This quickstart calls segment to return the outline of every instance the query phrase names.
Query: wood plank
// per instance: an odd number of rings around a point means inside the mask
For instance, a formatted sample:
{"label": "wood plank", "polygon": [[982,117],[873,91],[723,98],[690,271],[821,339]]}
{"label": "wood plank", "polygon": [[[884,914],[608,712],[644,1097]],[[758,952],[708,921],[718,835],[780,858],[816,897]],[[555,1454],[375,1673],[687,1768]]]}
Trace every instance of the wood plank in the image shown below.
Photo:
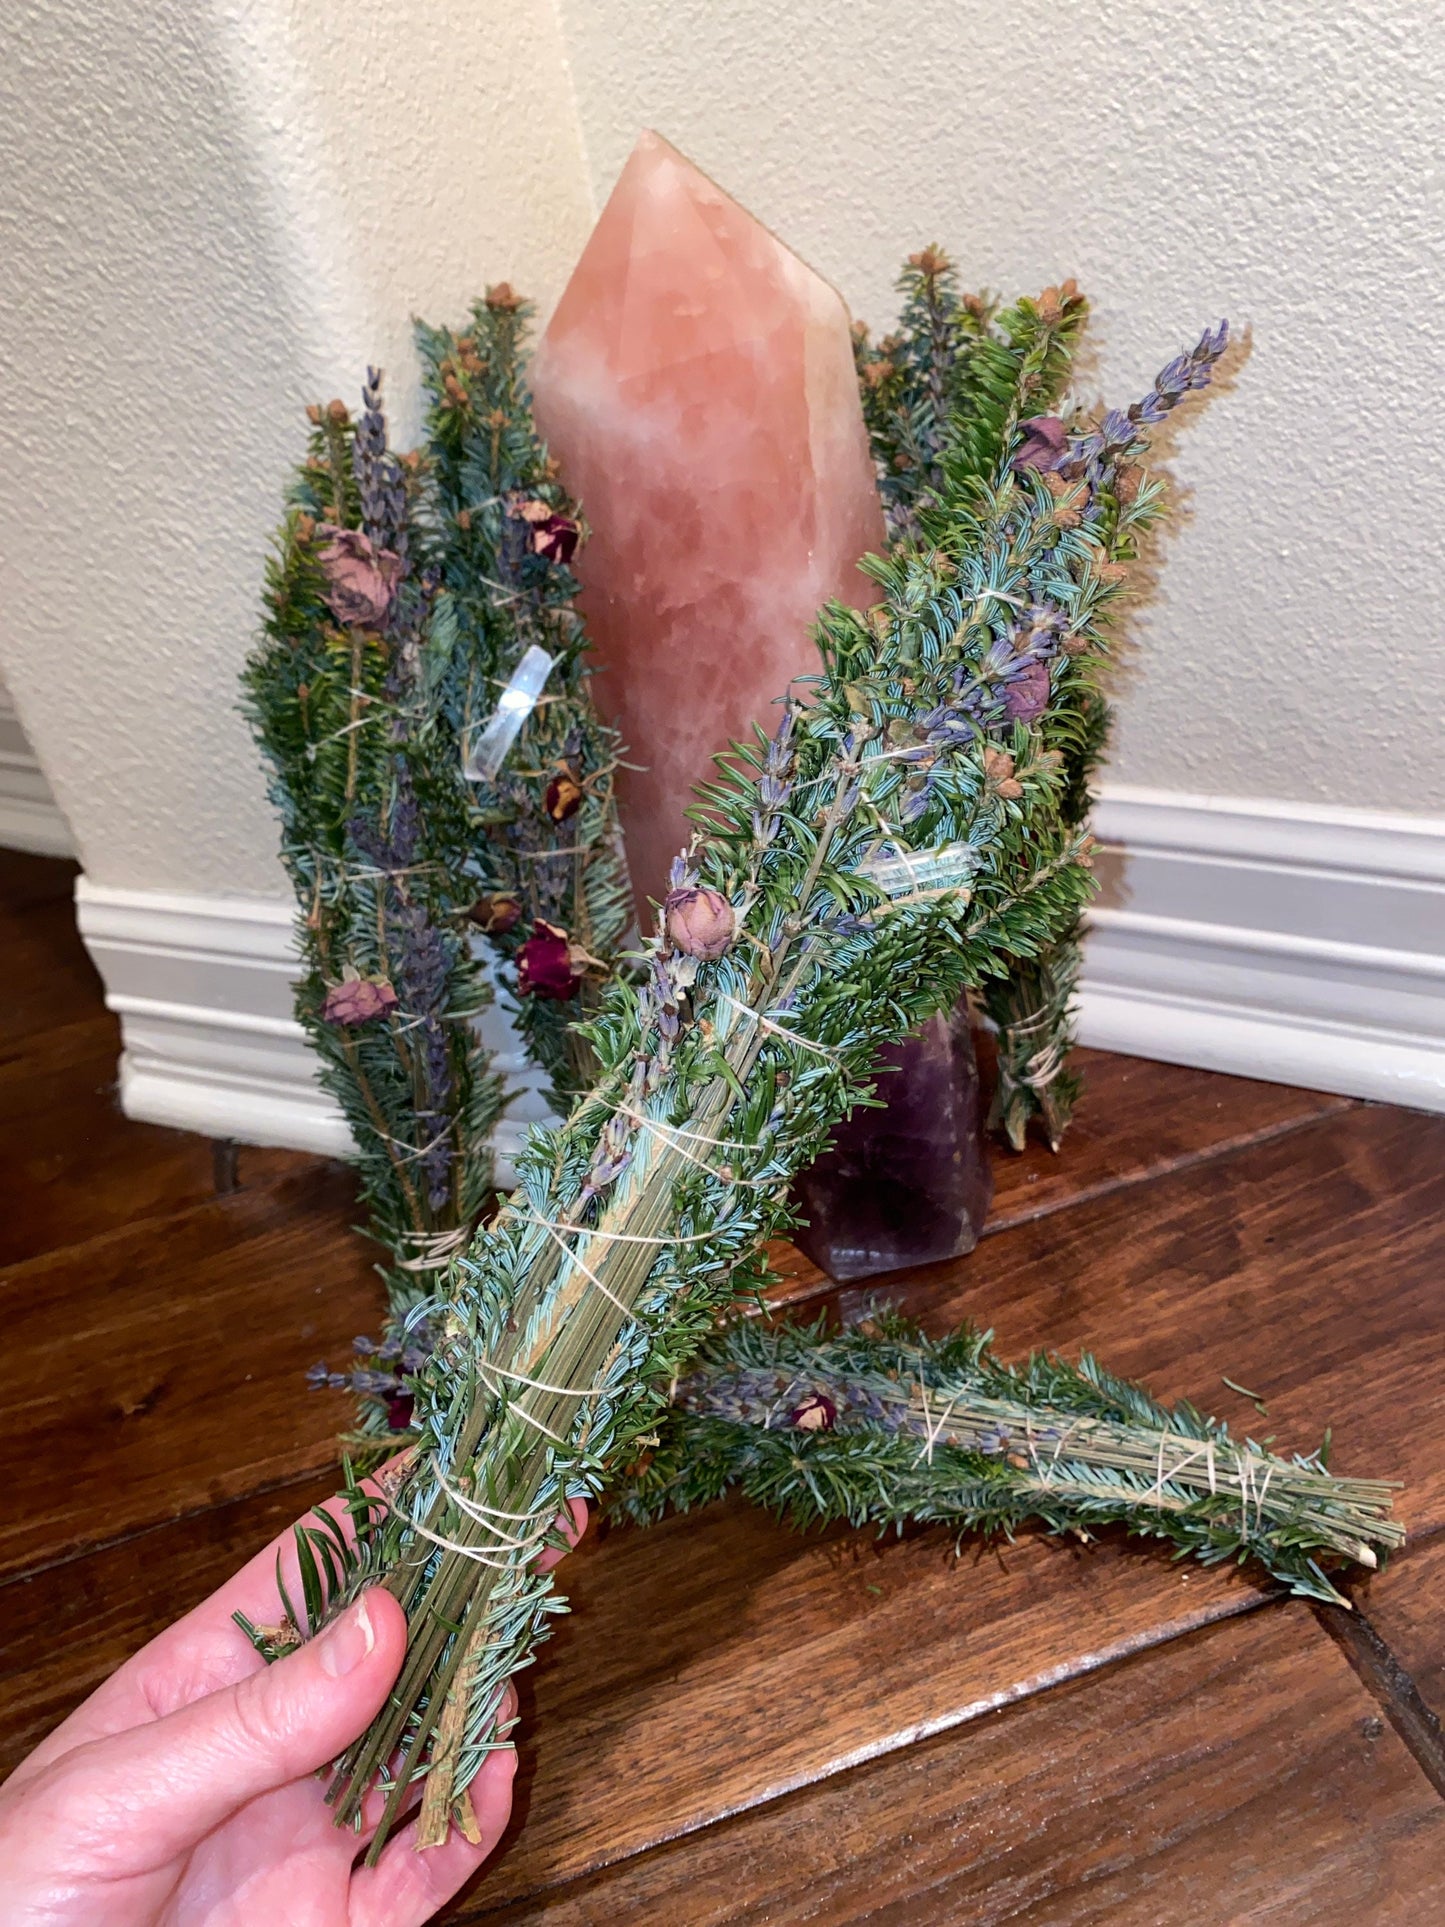
{"label": "wood plank", "polygon": [[336,1488],[330,1473],[242,1499],[132,1536],[106,1549],[0,1584],[0,1694],[7,1714],[0,1735],[0,1777],[9,1772],[28,1751],[135,1650],[213,1591],[261,1547]]}
{"label": "wood plank", "polygon": [[[204,1202],[214,1194],[213,1143],[202,1136],[127,1120],[114,1091],[120,1036],[115,1018],[103,1011],[90,1018],[31,1035],[0,1049],[0,1265],[7,1265],[153,1217],[169,1216]],[[242,1145],[237,1151],[237,1183],[249,1187],[308,1169],[315,1161],[298,1152]]]}
{"label": "wood plank", "polygon": [[[983,1237],[989,1238],[1030,1220],[1291,1131],[1311,1121],[1350,1108],[1351,1099],[1096,1051],[1078,1050],[1076,1060],[1086,1079],[1085,1092],[1061,1151],[1057,1155],[1033,1139],[1019,1155],[996,1143],[991,1149],[996,1191]],[[824,1273],[791,1245],[774,1246],[774,1262],[782,1281],[772,1295],[775,1303],[794,1303],[832,1288]],[[932,1280],[948,1267],[930,1267],[917,1275]]]}
{"label": "wood plank", "polygon": [[93,1016],[103,1007],[103,986],[76,931],[74,905],[64,898],[27,906],[22,912],[0,916],[6,968],[6,996],[0,1008],[0,1045],[8,1046],[38,1033]]}
{"label": "wood plank", "polygon": [[1401,1668],[1420,1698],[1435,1729],[1433,1739],[1437,1753],[1445,1759],[1439,1728],[1445,1721],[1445,1545],[1445,1536],[1438,1536],[1421,1544],[1407,1546],[1382,1572],[1357,1585],[1352,1592],[1361,1619],[1381,1640],[1389,1657]]}
{"label": "wood plank", "polygon": [[[1335,1471],[1402,1480],[1401,1515],[1417,1534],[1445,1525],[1445,1379],[1439,1370],[1445,1315],[1445,1120],[1388,1107],[1357,1106],[1238,1152],[1025,1224],[983,1242],[969,1258],[907,1277],[888,1295],[935,1331],[968,1319],[992,1328],[1004,1357],[1045,1345],[1069,1355],[1091,1349],[1113,1372],[1145,1380],[1161,1398],[1188,1398],[1251,1436],[1275,1435],[1282,1450],[1308,1450],[1333,1426]],[[1222,1382],[1224,1374],[1265,1397],[1268,1419]]]}
{"label": "wood plank", "polygon": [[1087,1548],[1027,1535],[1002,1551],[970,1545],[958,1561],[950,1534],[931,1531],[884,1543],[857,1533],[798,1536],[732,1501],[646,1530],[616,1529],[569,1560],[565,1583],[573,1607],[523,1685],[526,1729],[537,1736],[519,1791],[520,1838],[483,1889],[492,1900],[527,1892],[827,1777],[862,1759],[906,1748],[926,1734],[967,1723],[1002,1704],[1204,1623],[1258,1606],[1267,1595],[1236,1572],[1174,1566],[1156,1550],[1127,1551],[1117,1536]]}
{"label": "wood plank", "polygon": [[[560,1927],[660,1927],[801,1922],[821,1927],[1017,1922],[1152,1927],[1162,1922],[1416,1923],[1445,1907],[1445,1808],[1305,1609],[1290,1603],[1213,1628],[857,1770],[515,1907],[490,1906],[487,1874],[446,1919]],[[607,1761],[599,1758],[576,1789],[579,1803],[606,1790]],[[767,1709],[780,1736],[786,1736],[797,1710],[789,1699]]]}
{"label": "wood plank", "polygon": [[72,901],[75,879],[79,873],[79,864],[73,860],[39,855],[0,847],[0,927],[5,927],[8,936],[8,919],[38,905]]}
{"label": "wood plank", "polygon": [[336,1434],[350,1421],[346,1395],[310,1392],[302,1375],[318,1357],[349,1357],[352,1333],[376,1329],[383,1300],[369,1245],[347,1227],[356,1213],[353,1176],[342,1167],[319,1166],[269,1187],[233,1194],[169,1219],[149,1222],[14,1267],[0,1286],[12,1389],[0,1433],[11,1464],[28,1468],[0,1513],[0,1573],[38,1566],[74,1551],[334,1464]]}

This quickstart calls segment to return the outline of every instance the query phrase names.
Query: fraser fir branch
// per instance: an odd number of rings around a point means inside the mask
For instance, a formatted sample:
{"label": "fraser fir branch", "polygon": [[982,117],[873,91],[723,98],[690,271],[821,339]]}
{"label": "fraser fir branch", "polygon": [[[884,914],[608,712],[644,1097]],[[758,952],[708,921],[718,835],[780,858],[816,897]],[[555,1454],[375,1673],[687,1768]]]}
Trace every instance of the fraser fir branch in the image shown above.
{"label": "fraser fir branch", "polygon": [[[427,447],[435,550],[445,587],[429,657],[430,695],[438,732],[464,759],[526,649],[536,644],[557,660],[540,701],[496,779],[469,784],[464,811],[449,824],[449,862],[475,879],[483,925],[496,948],[529,1052],[549,1076],[555,1108],[562,1112],[595,1074],[595,1060],[577,1022],[595,1013],[633,917],[615,803],[614,777],[622,746],[592,709],[586,630],[574,604],[579,584],[567,565],[584,529],[534,426],[523,355],[532,309],[503,284],[476,304],[465,332],[419,325],[416,331],[428,396]],[[518,975],[517,962],[540,922],[564,934],[575,968],[550,989]]]}
{"label": "fraser fir branch", "polygon": [[[391,1787],[371,1854],[378,1854],[417,1777],[432,1773],[423,1843],[437,1837],[491,1744],[507,1678],[529,1660],[560,1601],[533,1561],[566,1497],[597,1493],[608,1470],[658,1418],[666,1392],[724,1308],[762,1280],[761,1243],[784,1224],[789,1181],[869,1083],[879,1049],[1019,955],[1032,956],[1077,916],[1090,888],[1078,838],[1062,828],[1059,808],[1113,588],[1094,527],[1060,521],[1048,489],[1011,467],[1011,442],[990,474],[970,472],[944,447],[940,494],[928,510],[928,550],[867,561],[881,600],[869,617],[831,606],[817,624],[822,672],[806,703],[789,703],[775,737],[740,744],[705,793],[705,824],[673,877],[682,902],[706,894],[712,927],[733,935],[701,949],[668,905],[638,984],[614,980],[587,1032],[601,1075],[558,1130],[532,1133],[517,1193],[454,1269],[443,1300],[427,1311],[438,1341],[414,1382],[419,1446],[384,1509],[361,1530],[344,1587],[327,1594],[327,1613],[379,1577],[408,1610],[409,1652],[388,1707],[340,1763],[333,1789],[339,1823],[351,1821],[376,1775]],[[1080,496],[1089,508],[1113,471],[1107,450]],[[458,1678],[468,1689],[434,1741]],[[1024,674],[1043,706],[1016,703]]]}
{"label": "fraser fir branch", "polygon": [[1348,1559],[1372,1568],[1405,1538],[1392,1516],[1393,1485],[1331,1476],[1320,1453],[1283,1460],[1183,1404],[1162,1407],[1143,1388],[1111,1377],[1086,1355],[1076,1366],[1044,1353],[1015,1368],[996,1359],[988,1335],[967,1327],[931,1342],[909,1321],[882,1312],[854,1330],[829,1333],[823,1325],[737,1323],[707,1343],[691,1373],[679,1384],[657,1442],[633,1467],[613,1506],[640,1522],[709,1502],[732,1487],[800,1527],[839,1521],[888,1529],[940,1521],[963,1531],[1011,1532],[1030,1520],[1087,1538],[1106,1524],[1167,1541],[1204,1564],[1253,1560],[1300,1596],[1347,1605],[1319,1562]]}
{"label": "fraser fir branch", "polygon": [[388,1288],[402,1306],[424,1293],[428,1274],[467,1233],[492,1190],[489,1139],[501,1106],[501,1090],[471,1027],[489,992],[458,923],[464,910],[430,827],[438,788],[415,690],[416,644],[429,619],[436,581],[414,541],[415,477],[389,453],[377,373],[370,373],[356,424],[340,402],[310,409],[314,432],[268,572],[266,631],[242,678],[245,706],[269,766],[271,794],[282,819],[282,855],[296,891],[302,969],[296,1013],[321,1059],[321,1082],[338,1100],[356,1141],[362,1192],[373,1233],[390,1253]]}

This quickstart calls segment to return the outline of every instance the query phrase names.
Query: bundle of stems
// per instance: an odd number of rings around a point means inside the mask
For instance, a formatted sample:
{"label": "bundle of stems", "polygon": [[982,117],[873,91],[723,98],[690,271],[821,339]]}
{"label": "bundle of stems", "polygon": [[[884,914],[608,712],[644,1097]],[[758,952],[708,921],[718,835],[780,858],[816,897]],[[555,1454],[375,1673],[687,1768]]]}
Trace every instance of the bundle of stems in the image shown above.
{"label": "bundle of stems", "polygon": [[[988,415],[1011,399],[1011,373],[998,344],[1010,341],[1036,308],[1052,318],[1056,335],[1052,351],[1035,369],[1028,404],[1032,415],[1044,416],[1062,399],[1072,347],[1087,318],[1087,303],[1072,282],[1045,290],[1036,303],[1002,307],[989,296],[961,291],[953,264],[941,248],[928,247],[908,257],[898,282],[902,303],[897,329],[875,344],[862,324],[855,329],[855,355],[861,396],[890,536],[899,548],[923,540],[925,505],[939,486],[946,440],[982,423],[980,454],[986,455]],[[1024,957],[982,988],[978,1011],[997,1040],[997,1067],[988,1125],[1020,1151],[1035,1120],[1052,1149],[1058,1150],[1083,1083],[1068,1061],[1073,1041],[1073,997],[1080,965],[1081,931],[1077,924],[1033,957]],[[1109,706],[1097,690],[1083,729],[1066,750],[1069,777],[1060,805],[1067,824],[1083,826],[1091,805],[1087,779],[1102,756],[1110,724]]]}
{"label": "bundle of stems", "polygon": [[[468,333],[418,328],[430,404],[425,447],[401,458],[391,451],[375,372],[356,420],[341,401],[311,407],[310,451],[293,483],[268,576],[265,638],[245,666],[245,704],[268,764],[299,911],[300,978],[295,1007],[354,1136],[371,1233],[383,1246],[392,1325],[379,1342],[360,1340],[352,1373],[314,1372],[316,1383],[350,1383],[364,1396],[364,1430],[381,1435],[408,1404],[401,1379],[427,1355],[428,1328],[395,1329],[494,1201],[492,1141],[505,1097],[476,1020],[493,999],[484,943],[491,940],[531,1058],[545,1071],[558,1110],[591,1081],[596,1064],[573,1020],[592,1011],[617,959],[632,913],[611,782],[619,747],[590,702],[586,640],[569,563],[582,527],[535,432],[522,364],[529,308],[503,286],[476,303]],[[526,651],[536,645],[552,660],[544,691],[504,769],[468,776],[468,752]],[[517,971],[541,928],[550,972]]]}
{"label": "bundle of stems", "polygon": [[383,1271],[393,1303],[404,1305],[428,1293],[429,1280],[463,1242],[494,1190],[490,1142],[504,1094],[473,1026],[492,994],[464,924],[472,886],[449,862],[445,827],[462,805],[460,767],[437,753],[425,691],[424,643],[438,588],[419,517],[418,465],[399,461],[388,449],[378,374],[371,374],[358,421],[340,400],[311,407],[310,452],[294,480],[268,573],[264,637],[245,667],[244,704],[270,770],[270,790],[282,822],[282,855],[296,892],[301,966],[294,1007],[352,1132],[371,1229],[392,1260]]}
{"label": "bundle of stems", "polygon": [[[614,980],[588,1033],[601,1075],[558,1130],[532,1133],[517,1192],[451,1271],[444,1302],[431,1312],[437,1348],[415,1381],[417,1449],[382,1503],[353,1493],[358,1531],[307,1615],[309,1629],[378,1578],[408,1610],[408,1657],[386,1709],[339,1763],[332,1790],[339,1824],[352,1820],[377,1775],[389,1786],[373,1856],[422,1777],[422,1845],[469,1821],[464,1792],[496,1734],[507,1679],[529,1660],[560,1601],[533,1563],[567,1497],[597,1494],[611,1464],[630,1455],[721,1310],[763,1280],[762,1242],[785,1222],[788,1182],[849,1107],[868,1093],[877,1051],[1017,956],[1034,954],[1075,921],[1089,890],[1086,839],[1064,828],[1059,811],[1121,567],[1159,502],[1155,486],[1117,487],[1144,449],[1144,427],[1205,382],[1226,338],[1222,327],[1168,367],[1141,404],[1070,431],[1058,490],[1021,457],[1033,432],[1024,417],[1043,370],[1062,352],[1059,315],[1022,303],[1017,331],[995,351],[1010,380],[942,451],[940,482],[919,515],[925,545],[866,563],[881,598],[869,615],[831,606],[819,619],[820,673],[806,701],[786,701],[776,732],[736,746],[704,793],[699,834],[675,868],[640,984]],[[1022,679],[1042,695],[1025,713],[1013,698]]]}
{"label": "bundle of stems", "polygon": [[[424,504],[440,585],[427,653],[432,675],[428,697],[438,751],[467,764],[504,690],[529,649],[542,649],[553,662],[517,745],[498,767],[473,772],[466,785],[466,808],[448,826],[446,861],[475,888],[474,922],[488,934],[529,1056],[547,1076],[553,1108],[561,1115],[593,1080],[597,1066],[580,1022],[594,1014],[632,926],[631,897],[615,802],[615,774],[622,749],[617,733],[598,719],[591,697],[588,635],[575,603],[579,585],[568,564],[586,530],[535,427],[526,375],[526,345],[533,309],[505,283],[488,289],[462,331],[419,324],[416,332],[427,399]],[[553,968],[534,967],[539,944]]]}
{"label": "bundle of stems", "polygon": [[1391,1516],[1394,1485],[1330,1475],[1322,1451],[1289,1460],[1272,1454],[1185,1403],[1162,1406],[1141,1386],[1111,1376],[1086,1355],[1076,1364],[1038,1353],[1020,1367],[1003,1364],[991,1350],[991,1334],[966,1326],[934,1342],[908,1321],[884,1310],[851,1329],[743,1320],[708,1342],[675,1393],[655,1446],[635,1464],[614,1500],[616,1509],[641,1522],[710,1502],[732,1487],[800,1527],[840,1520],[884,1529],[943,1522],[960,1531],[1009,1532],[1030,1521],[1087,1538],[1107,1524],[1169,1542],[1205,1564],[1254,1559],[1296,1595],[1348,1605],[1319,1562],[1349,1560],[1371,1568],[1404,1540],[1404,1527]]}

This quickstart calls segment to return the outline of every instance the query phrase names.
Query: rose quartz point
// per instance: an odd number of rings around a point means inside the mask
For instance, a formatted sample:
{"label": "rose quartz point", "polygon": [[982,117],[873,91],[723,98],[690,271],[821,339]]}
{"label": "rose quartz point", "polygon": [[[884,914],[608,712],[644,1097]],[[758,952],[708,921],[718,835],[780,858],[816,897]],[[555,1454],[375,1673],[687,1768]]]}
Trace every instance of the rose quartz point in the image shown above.
{"label": "rose quartz point", "polygon": [[538,423],[593,532],[575,560],[598,668],[597,704],[621,725],[629,761],[647,768],[620,772],[619,801],[639,907],[665,893],[670,860],[690,835],[684,814],[694,785],[713,775],[711,758],[756,721],[771,733],[789,680],[819,669],[810,631],[819,606],[832,597],[863,608],[876,598],[856,562],[885,541],[881,510],[855,379],[848,312],[839,294],[656,133],[645,133],[630,156],[539,346],[532,374]]}

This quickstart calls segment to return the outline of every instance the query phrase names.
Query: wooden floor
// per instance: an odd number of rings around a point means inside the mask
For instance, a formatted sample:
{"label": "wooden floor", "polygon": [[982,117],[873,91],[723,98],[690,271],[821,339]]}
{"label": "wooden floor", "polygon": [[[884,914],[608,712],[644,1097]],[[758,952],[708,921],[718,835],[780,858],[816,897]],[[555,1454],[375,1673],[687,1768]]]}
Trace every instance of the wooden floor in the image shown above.
{"label": "wooden floor", "polygon": [[[990,1233],[970,1259],[903,1279],[905,1305],[936,1327],[965,1315],[994,1327],[1002,1351],[1093,1348],[1113,1368],[1302,1450],[1333,1425],[1335,1469],[1402,1479],[1411,1545],[1386,1573],[1356,1588],[1357,1613],[1313,1611],[1240,1574],[1180,1566],[1111,1537],[1086,1549],[1037,1538],[956,1553],[942,1532],[883,1545],[845,1531],[801,1539],[733,1503],[652,1530],[594,1533],[567,1569],[575,1609],[524,1682],[523,1768],[511,1843],[450,1918],[507,1923],[894,1923],[1427,1922],[1445,1919],[1445,1613],[1445,1119],[1121,1058],[1087,1056],[1089,1093],[1063,1155],[1001,1160]],[[123,1121],[112,1093],[118,1036],[74,931],[67,865],[0,854],[0,1246],[7,1387],[0,1562],[5,1767],[125,1655],[329,1489],[344,1399],[306,1390],[303,1370],[378,1324],[379,1295],[345,1170],[294,1154],[242,1150],[238,1189],[217,1196],[208,1141]],[[825,1305],[827,1283],[795,1259],[787,1295]],[[1221,1381],[1224,1373],[1266,1398],[1268,1421]]]}

